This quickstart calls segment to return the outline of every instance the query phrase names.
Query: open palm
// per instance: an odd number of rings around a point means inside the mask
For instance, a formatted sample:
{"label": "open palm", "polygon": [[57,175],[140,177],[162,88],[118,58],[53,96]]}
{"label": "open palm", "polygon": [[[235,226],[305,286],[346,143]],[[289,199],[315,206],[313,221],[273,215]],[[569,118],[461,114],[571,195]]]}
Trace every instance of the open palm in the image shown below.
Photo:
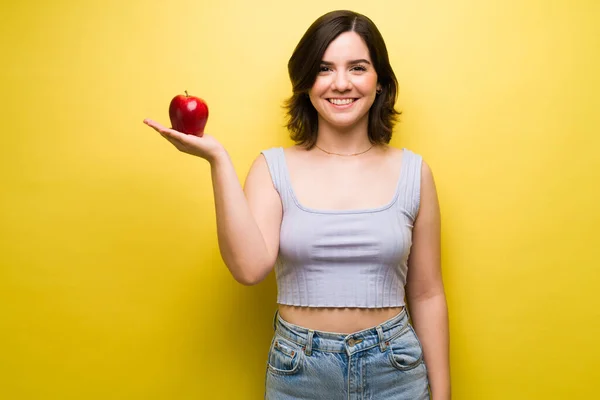
{"label": "open palm", "polygon": [[175,146],[179,150],[186,153],[200,157],[209,161],[215,158],[218,154],[224,150],[223,146],[211,135],[205,134],[201,137],[183,133],[179,131],[165,127],[157,122],[150,119],[145,119],[143,122],[154,129]]}

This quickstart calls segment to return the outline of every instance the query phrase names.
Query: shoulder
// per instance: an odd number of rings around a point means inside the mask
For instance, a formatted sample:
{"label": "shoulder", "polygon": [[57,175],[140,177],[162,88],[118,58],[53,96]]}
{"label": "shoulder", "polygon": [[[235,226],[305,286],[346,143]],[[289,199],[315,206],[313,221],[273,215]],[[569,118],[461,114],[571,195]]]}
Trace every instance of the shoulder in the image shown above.
{"label": "shoulder", "polygon": [[259,154],[256,155],[250,167],[249,175],[262,174],[268,174],[270,169],[276,168],[277,160],[281,157],[282,147],[269,147],[271,148],[266,148],[259,151]]}
{"label": "shoulder", "polygon": [[257,159],[259,159],[267,157],[271,155],[277,154],[283,150],[283,147],[278,146],[280,147],[273,147],[262,149],[256,158]]}
{"label": "shoulder", "polygon": [[280,168],[290,159],[295,159],[302,150],[297,147],[299,146],[282,147],[284,146],[278,146],[262,149],[259,154],[255,158],[252,166],[258,165],[262,165],[266,167],[273,168]]}
{"label": "shoulder", "polygon": [[264,184],[270,181],[274,185],[277,190],[281,189],[285,184],[286,166],[289,148],[285,148],[280,146],[261,149],[259,153],[255,158],[249,170],[247,179],[259,180]]}
{"label": "shoulder", "polygon": [[425,181],[425,180],[429,181],[433,180],[433,174],[430,166],[421,154],[417,152],[407,148],[402,148],[403,156],[407,157],[420,168],[421,181]]}
{"label": "shoulder", "polygon": [[406,173],[413,185],[415,192],[415,198],[419,209],[424,208],[428,209],[436,207],[437,201],[437,191],[432,170],[429,164],[420,153],[406,148],[402,148],[403,152],[403,157],[407,157],[404,161],[403,166],[407,168]]}
{"label": "shoulder", "polygon": [[433,171],[429,164],[422,155],[407,149],[405,149],[406,153],[413,157],[416,165],[419,167],[415,169],[415,183],[417,186],[419,209],[418,215],[423,215],[424,213],[428,215],[435,215],[439,207],[438,203],[437,192]]}
{"label": "shoulder", "polygon": [[262,187],[273,186],[278,190],[279,184],[279,176],[282,175],[278,172],[280,169],[280,161],[282,149],[281,147],[273,147],[260,150],[259,155],[256,155],[247,173],[245,186],[255,187],[257,186]]}
{"label": "shoulder", "polygon": [[419,153],[409,148],[403,147],[398,149],[403,155],[404,156],[419,163],[421,163],[423,159],[422,155]]}
{"label": "shoulder", "polygon": [[280,160],[284,155],[284,147],[280,146],[275,146],[273,147],[265,148],[259,151],[259,153],[254,159],[252,166],[258,165],[262,165],[271,167],[277,164],[278,160]]}
{"label": "shoulder", "polygon": [[281,146],[276,146],[268,148],[262,149],[259,154],[257,158],[261,158],[261,155],[267,156],[277,154],[289,155],[303,152],[307,152],[305,148],[296,145],[287,147]]}

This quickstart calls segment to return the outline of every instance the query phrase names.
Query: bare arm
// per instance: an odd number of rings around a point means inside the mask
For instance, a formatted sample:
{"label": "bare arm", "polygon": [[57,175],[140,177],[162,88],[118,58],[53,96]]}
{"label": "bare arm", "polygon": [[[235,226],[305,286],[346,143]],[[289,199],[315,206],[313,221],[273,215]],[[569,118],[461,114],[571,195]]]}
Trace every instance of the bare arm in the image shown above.
{"label": "bare arm", "polygon": [[414,328],[423,346],[425,362],[428,368],[428,374],[433,400],[447,400],[451,398],[450,381],[449,350],[448,313],[441,271],[440,252],[440,210],[434,180],[429,166],[423,161],[421,184],[421,199],[419,212],[413,230],[413,242],[409,262],[406,291]]}
{"label": "bare arm", "polygon": [[222,257],[235,279],[242,284],[249,285],[257,284],[265,278],[272,269],[277,258],[279,243],[279,233],[282,217],[282,208],[279,196],[272,184],[266,161],[262,155],[255,160],[247,176],[243,192],[234,169],[228,155],[224,154],[211,163],[211,169],[216,211],[218,239]]}
{"label": "bare arm", "polygon": [[169,129],[151,120],[144,120],[145,123],[157,131],[180,151],[206,159],[210,163],[216,215],[218,242],[222,258],[235,280],[245,285],[254,285],[263,280],[273,268],[278,253],[279,241],[279,232],[282,216],[281,200],[272,183],[266,162],[262,155],[257,158],[249,171],[244,192],[228,154],[221,144],[213,137],[206,134],[200,138]]}

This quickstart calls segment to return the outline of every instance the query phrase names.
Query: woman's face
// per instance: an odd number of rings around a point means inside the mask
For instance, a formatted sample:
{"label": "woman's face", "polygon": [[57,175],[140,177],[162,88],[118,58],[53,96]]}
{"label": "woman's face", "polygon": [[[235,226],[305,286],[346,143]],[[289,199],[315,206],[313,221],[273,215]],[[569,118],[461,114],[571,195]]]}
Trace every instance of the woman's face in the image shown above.
{"label": "woman's face", "polygon": [[376,97],[376,91],[379,87],[377,74],[372,64],[368,48],[360,36],[354,32],[346,32],[341,34],[333,41],[329,45],[324,54],[319,73],[309,93],[311,102],[319,114],[319,123],[328,123],[334,127],[343,128],[350,127],[368,118],[368,113]]}

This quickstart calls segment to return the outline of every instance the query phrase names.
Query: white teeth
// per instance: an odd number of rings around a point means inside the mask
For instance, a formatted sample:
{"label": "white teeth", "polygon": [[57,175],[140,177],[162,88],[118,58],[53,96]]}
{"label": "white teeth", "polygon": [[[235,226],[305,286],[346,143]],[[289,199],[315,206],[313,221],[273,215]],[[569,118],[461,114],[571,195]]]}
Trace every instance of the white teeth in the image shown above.
{"label": "white teeth", "polygon": [[330,102],[336,105],[345,105],[350,104],[355,100],[353,99],[329,99]]}

